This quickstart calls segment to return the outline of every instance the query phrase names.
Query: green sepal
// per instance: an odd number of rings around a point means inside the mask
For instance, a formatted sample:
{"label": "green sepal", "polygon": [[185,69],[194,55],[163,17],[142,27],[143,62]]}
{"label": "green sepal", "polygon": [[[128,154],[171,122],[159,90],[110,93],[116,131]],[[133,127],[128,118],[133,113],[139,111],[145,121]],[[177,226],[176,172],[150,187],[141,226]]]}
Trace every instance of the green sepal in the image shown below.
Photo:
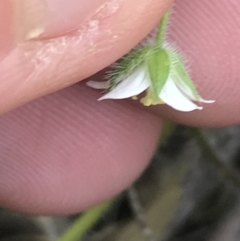
{"label": "green sepal", "polygon": [[157,52],[148,57],[147,62],[148,72],[152,87],[153,91],[158,97],[169,76],[170,72],[170,59],[168,53],[165,49],[160,48]]}
{"label": "green sepal", "polygon": [[190,77],[186,70],[182,57],[176,52],[171,52],[173,53],[170,53],[171,62],[173,63],[173,69],[172,67],[173,75],[176,75],[179,80],[189,87],[189,88],[192,93],[192,94],[195,98],[197,100],[199,99],[199,95],[193,83],[193,82]]}
{"label": "green sepal", "polygon": [[111,70],[108,74],[107,78],[108,78],[110,82],[110,86],[108,90],[106,91],[111,91],[115,86],[130,74],[134,71],[134,69],[143,63],[148,57],[148,56],[153,54],[155,50],[156,49],[152,46],[142,46],[132,50],[132,51],[125,56],[118,62],[113,65],[113,70]]}

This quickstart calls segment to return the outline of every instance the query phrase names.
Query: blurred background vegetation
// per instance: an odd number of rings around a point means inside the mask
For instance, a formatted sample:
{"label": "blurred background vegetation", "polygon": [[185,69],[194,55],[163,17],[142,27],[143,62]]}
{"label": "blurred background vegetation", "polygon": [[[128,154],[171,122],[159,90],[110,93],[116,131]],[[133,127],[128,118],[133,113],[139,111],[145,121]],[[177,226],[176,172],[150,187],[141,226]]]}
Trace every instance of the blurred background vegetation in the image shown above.
{"label": "blurred background vegetation", "polygon": [[160,140],[161,144],[157,150],[148,168],[134,185],[117,197],[85,212],[71,216],[61,217],[34,217],[16,213],[0,208],[0,241],[45,241],[49,240],[68,241],[75,241],[79,240],[88,241],[166,241],[235,241],[240,240],[240,204],[239,200],[240,186],[240,126],[217,129],[206,129],[200,130],[182,126],[174,126],[170,123],[166,123],[164,129],[164,138]]}

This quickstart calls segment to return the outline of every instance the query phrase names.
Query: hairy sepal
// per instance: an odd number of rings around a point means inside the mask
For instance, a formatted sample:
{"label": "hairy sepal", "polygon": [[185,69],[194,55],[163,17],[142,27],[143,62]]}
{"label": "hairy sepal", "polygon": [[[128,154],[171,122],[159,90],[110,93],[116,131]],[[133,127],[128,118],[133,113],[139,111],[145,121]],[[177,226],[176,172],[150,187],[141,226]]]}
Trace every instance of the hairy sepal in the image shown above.
{"label": "hairy sepal", "polygon": [[178,53],[173,51],[173,52],[170,53],[171,63],[172,61],[172,73],[173,75],[179,82],[181,85],[181,82],[188,87],[191,92],[191,96],[192,95],[194,100],[199,100],[200,98],[200,97],[189,75],[186,70],[182,57]]}
{"label": "hairy sepal", "polygon": [[110,83],[109,88],[107,91],[111,91],[116,85],[124,79],[135,70],[135,68],[139,66],[150,56],[156,51],[154,47],[152,46],[141,46],[141,47],[133,49],[132,51],[125,56],[118,62],[114,64],[113,69],[114,70],[109,71],[108,74],[107,79],[108,79]]}
{"label": "hairy sepal", "polygon": [[158,51],[149,56],[147,60],[147,64],[148,72],[152,87],[152,89],[158,97],[169,76],[170,72],[170,60],[168,52],[164,49],[160,48]]}

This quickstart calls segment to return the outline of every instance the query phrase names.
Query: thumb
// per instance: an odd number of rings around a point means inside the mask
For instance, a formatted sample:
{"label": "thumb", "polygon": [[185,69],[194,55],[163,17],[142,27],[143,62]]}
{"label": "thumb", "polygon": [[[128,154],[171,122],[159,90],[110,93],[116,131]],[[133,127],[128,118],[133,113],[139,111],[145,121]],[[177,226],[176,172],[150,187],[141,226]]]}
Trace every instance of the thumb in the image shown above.
{"label": "thumb", "polygon": [[112,63],[126,53],[140,41],[155,27],[159,20],[170,5],[173,0],[134,0],[130,1],[126,0],[71,0],[67,2],[64,0],[11,0],[1,3],[0,10],[0,81],[0,113],[5,112],[34,99],[53,92],[73,84],[80,80],[90,76]]}

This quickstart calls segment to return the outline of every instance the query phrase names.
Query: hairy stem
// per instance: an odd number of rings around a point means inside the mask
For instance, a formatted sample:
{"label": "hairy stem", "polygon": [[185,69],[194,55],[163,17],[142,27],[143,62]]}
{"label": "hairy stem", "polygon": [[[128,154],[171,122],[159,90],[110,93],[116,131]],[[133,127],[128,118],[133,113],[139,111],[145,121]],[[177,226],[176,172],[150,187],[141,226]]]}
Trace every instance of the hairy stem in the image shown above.
{"label": "hairy stem", "polygon": [[159,46],[163,46],[164,41],[165,39],[166,31],[169,19],[170,11],[169,9],[164,15],[159,25],[156,37],[156,44]]}

